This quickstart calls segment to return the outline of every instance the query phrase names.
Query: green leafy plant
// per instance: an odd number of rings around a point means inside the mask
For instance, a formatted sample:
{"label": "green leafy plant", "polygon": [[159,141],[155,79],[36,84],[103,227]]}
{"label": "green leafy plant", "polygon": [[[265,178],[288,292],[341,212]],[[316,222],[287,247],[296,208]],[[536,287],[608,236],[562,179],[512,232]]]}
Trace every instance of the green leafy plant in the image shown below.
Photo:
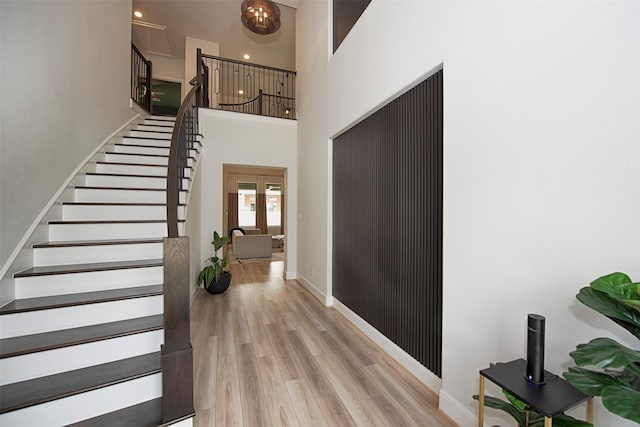
{"label": "green leafy plant", "polygon": [[[516,422],[519,427],[544,427],[544,416],[536,411],[530,406],[516,397],[511,393],[503,389],[502,392],[508,401],[494,397],[485,395],[484,400],[484,405],[489,408],[496,409],[504,412],[511,416]],[[591,423],[579,420],[565,414],[552,418],[552,425],[555,427],[594,427]],[[473,395],[473,400],[479,400],[479,395]]]}
{"label": "green leafy plant", "polygon": [[[563,375],[574,387],[587,394],[601,396],[603,405],[609,411],[621,417],[640,423],[640,351],[629,348],[609,338],[596,338],[585,344],[580,344],[570,355],[577,366],[569,368]],[[581,288],[576,298],[583,304],[599,312],[627,330],[640,341],[640,282],[634,282],[624,273],[617,272],[599,278],[590,283],[590,286]]]}
{"label": "green leafy plant", "polygon": [[218,251],[228,242],[228,238],[225,236],[221,236],[214,230],[212,244],[214,248],[214,256],[207,259],[209,265],[205,266],[200,272],[198,278],[198,284],[202,284],[204,281],[204,286],[208,288],[210,283],[215,280],[217,282],[228,264],[228,260],[226,255],[221,258],[217,255]]}

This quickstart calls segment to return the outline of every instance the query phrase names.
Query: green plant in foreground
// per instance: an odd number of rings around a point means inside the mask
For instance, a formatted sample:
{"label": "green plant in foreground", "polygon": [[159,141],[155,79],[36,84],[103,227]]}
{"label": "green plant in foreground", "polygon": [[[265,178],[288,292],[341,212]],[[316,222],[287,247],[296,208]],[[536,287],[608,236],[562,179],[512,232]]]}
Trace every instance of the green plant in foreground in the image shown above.
{"label": "green plant in foreground", "polygon": [[207,259],[209,265],[205,266],[200,272],[198,276],[198,284],[202,284],[204,281],[204,285],[207,289],[214,278],[217,283],[224,269],[228,264],[228,260],[226,255],[221,258],[217,256],[218,251],[228,242],[228,238],[225,236],[221,236],[215,231],[214,231],[212,244],[214,248],[214,256]]}
{"label": "green plant in foreground", "polygon": [[[489,408],[500,410],[510,415],[517,423],[519,427],[544,427],[544,416],[537,412],[527,404],[517,398],[508,391],[503,389],[502,392],[508,400],[506,401],[493,397],[484,395],[484,405]],[[553,427],[594,427],[591,423],[579,420],[567,415],[563,414],[553,418],[552,423]],[[473,395],[474,401],[479,399],[479,395]]]}
{"label": "green plant in foreground", "polygon": [[[563,375],[574,387],[587,394],[595,396],[601,396],[604,407],[609,411],[621,417],[640,423],[640,351],[629,348],[609,338],[596,338],[585,344],[580,344],[570,355],[577,366],[569,368]],[[590,287],[583,287],[576,296],[580,302],[604,315],[628,331],[640,341],[640,282],[633,283],[629,276],[623,273],[617,272],[599,278],[590,283]]]}

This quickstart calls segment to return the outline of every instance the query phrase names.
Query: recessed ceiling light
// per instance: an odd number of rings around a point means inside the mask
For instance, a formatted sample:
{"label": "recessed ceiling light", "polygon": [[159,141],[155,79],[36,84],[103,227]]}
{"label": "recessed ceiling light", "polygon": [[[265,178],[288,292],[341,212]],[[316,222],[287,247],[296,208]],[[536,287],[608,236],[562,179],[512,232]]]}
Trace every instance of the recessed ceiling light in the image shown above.
{"label": "recessed ceiling light", "polygon": [[239,94],[243,94],[244,93],[243,90],[239,90],[238,92]]}
{"label": "recessed ceiling light", "polygon": [[249,60],[250,59],[250,55],[248,54],[244,54],[243,57],[245,60]]}
{"label": "recessed ceiling light", "polygon": [[143,16],[142,12],[137,10],[133,12],[134,16],[138,18],[142,18]]}

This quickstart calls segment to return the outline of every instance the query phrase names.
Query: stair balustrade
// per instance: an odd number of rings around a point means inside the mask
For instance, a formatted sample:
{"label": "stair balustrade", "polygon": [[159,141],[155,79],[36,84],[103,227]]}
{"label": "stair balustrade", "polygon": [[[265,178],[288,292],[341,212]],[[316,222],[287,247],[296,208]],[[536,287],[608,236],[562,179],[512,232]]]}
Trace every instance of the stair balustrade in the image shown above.
{"label": "stair balustrade", "polygon": [[178,221],[178,211],[180,207],[179,195],[185,184],[185,170],[190,166],[188,153],[198,145],[198,105],[201,101],[201,86],[197,79],[192,80],[193,87],[184,100],[178,112],[172,134],[167,173],[167,225],[168,237],[163,240],[164,254],[164,340],[161,361],[163,377],[162,418],[164,424],[194,415],[193,400],[193,361],[192,348],[190,343],[189,238],[185,236],[179,236]]}
{"label": "stair balustrade", "polygon": [[205,54],[198,50],[197,64],[201,78],[202,94],[204,101],[201,105],[208,108],[289,119],[296,119],[296,104],[295,100],[296,80],[296,72],[289,70],[264,66]]}
{"label": "stair balustrade", "polygon": [[137,104],[148,112],[152,114],[152,88],[151,84],[152,78],[152,62],[146,59],[137,47],[132,42],[131,47],[131,97]]}

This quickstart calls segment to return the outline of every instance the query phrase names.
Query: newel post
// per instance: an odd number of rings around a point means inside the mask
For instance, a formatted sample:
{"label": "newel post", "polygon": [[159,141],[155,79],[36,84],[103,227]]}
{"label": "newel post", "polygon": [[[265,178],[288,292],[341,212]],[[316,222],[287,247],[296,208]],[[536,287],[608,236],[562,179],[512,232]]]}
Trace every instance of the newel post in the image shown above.
{"label": "newel post", "polygon": [[194,415],[193,396],[193,357],[190,339],[190,334],[189,245],[189,237],[175,237],[163,239],[164,255],[164,342],[161,359],[163,391],[162,400],[162,422],[165,423]]}

